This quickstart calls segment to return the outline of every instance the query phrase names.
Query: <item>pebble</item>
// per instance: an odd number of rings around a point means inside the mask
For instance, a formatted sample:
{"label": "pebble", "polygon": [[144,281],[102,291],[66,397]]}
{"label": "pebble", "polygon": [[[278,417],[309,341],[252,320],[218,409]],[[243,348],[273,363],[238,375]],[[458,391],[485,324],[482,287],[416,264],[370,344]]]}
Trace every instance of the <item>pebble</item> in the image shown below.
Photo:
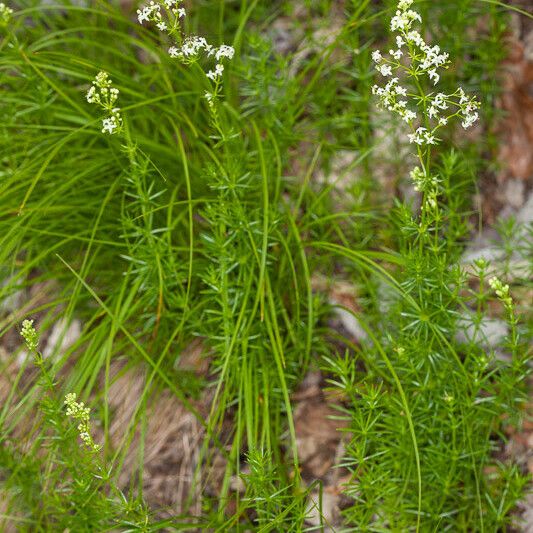
{"label": "pebble", "polygon": [[61,318],[54,324],[47,341],[46,346],[43,351],[43,356],[46,358],[56,355],[61,355],[73,345],[79,338],[81,334],[81,322],[75,319],[69,325],[65,318]]}

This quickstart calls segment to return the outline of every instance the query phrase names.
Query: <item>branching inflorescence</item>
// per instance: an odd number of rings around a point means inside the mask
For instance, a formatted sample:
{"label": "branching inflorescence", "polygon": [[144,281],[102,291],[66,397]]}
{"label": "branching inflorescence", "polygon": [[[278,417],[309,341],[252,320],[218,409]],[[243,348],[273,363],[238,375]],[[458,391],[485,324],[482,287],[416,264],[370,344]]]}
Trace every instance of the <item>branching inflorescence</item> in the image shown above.
{"label": "branching inflorescence", "polygon": [[77,428],[81,439],[90,450],[95,452],[99,451],[101,447],[95,444],[90,431],[90,408],[85,406],[83,402],[77,402],[77,397],[75,393],[70,393],[65,396],[64,404],[67,406],[66,415],[78,421],[79,423]]}
{"label": "branching inflorescence", "polygon": [[[90,408],[86,407],[83,402],[76,402],[77,397],[75,393],[70,393],[65,396],[64,404],[67,406],[66,415],[73,418],[79,422],[77,429],[80,437],[85,444],[91,451],[97,452],[102,448],[94,442],[90,432]],[[34,326],[33,320],[23,320],[22,327],[20,333],[24,340],[28,351],[35,355],[35,362],[40,368],[44,370],[43,359],[38,350],[39,340],[39,336]],[[53,379],[46,372],[48,388],[52,391],[54,387]]]}
{"label": "branching inflorescence", "polygon": [[20,332],[25,342],[27,348],[29,352],[33,353],[38,350],[38,335],[33,325],[33,320],[24,320],[22,324],[21,332]]}
{"label": "branching inflorescence", "polygon": [[[378,50],[373,52],[372,57],[380,74],[385,78],[390,78],[384,86],[373,85],[372,92],[379,97],[381,106],[398,115],[409,125],[411,131],[408,135],[409,141],[417,146],[420,165],[411,174],[417,190],[428,192],[434,189],[435,181],[430,174],[430,160],[431,146],[440,143],[436,133],[453,118],[460,117],[465,129],[473,125],[479,118],[478,112],[479,104],[475,97],[469,97],[461,87],[451,94],[445,94],[441,92],[425,92],[424,87],[428,82],[435,87],[440,81],[439,69],[449,68],[449,54],[442,51],[438,45],[431,46],[426,43],[419,32],[413,29],[413,24],[422,22],[421,16],[411,9],[414,0],[399,0],[398,8],[390,24],[391,31],[396,34],[396,49],[391,49],[386,57]],[[414,93],[400,83],[405,79],[412,82]]]}
{"label": "branching inflorescence", "polygon": [[202,57],[214,59],[216,65],[205,73],[211,83],[211,90],[205,92],[205,97],[211,110],[214,111],[216,102],[222,92],[222,78],[224,70],[224,61],[233,59],[235,51],[233,47],[224,44],[218,47],[209,44],[204,37],[193,35],[186,35],[181,22],[186,16],[186,10],[180,6],[184,0],[162,0],[158,1],[152,1],[147,5],[137,10],[138,19],[139,23],[150,22],[154,23],[159,30],[165,33],[174,40],[175,44],[169,47],[168,52],[171,58],[175,58],[185,64],[197,63]]}
{"label": "branching inflorescence", "polygon": [[117,88],[112,87],[112,81],[107,73],[102,71],[96,77],[87,93],[86,98],[88,103],[99,105],[106,112],[107,116],[102,122],[102,133],[107,133],[112,135],[120,132],[122,128],[122,118],[120,112],[120,108],[116,106],[118,98],[119,92]]}
{"label": "branching inflorescence", "polygon": [[513,307],[513,303],[511,295],[510,297],[509,284],[503,284],[500,279],[496,277],[492,277],[489,281],[490,286],[495,292],[498,297],[502,302],[507,310],[511,310]]}

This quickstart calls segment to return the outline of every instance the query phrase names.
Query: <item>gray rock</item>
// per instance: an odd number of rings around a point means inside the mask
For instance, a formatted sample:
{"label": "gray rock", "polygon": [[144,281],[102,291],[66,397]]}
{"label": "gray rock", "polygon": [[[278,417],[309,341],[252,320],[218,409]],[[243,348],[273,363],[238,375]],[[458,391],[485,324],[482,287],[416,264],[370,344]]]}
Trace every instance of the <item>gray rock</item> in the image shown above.
{"label": "gray rock", "polygon": [[509,328],[506,322],[502,320],[484,317],[479,325],[473,323],[472,319],[465,315],[459,321],[459,326],[460,330],[455,338],[461,343],[469,342],[473,342],[486,349],[491,350],[497,350],[509,333]]}
{"label": "gray rock", "polygon": [[506,182],[503,194],[504,200],[509,206],[515,209],[518,209],[522,207],[525,201],[525,184],[524,180],[518,179],[508,179]]}
{"label": "gray rock", "polygon": [[75,319],[69,324],[65,318],[60,318],[54,325],[48,338],[46,346],[43,351],[43,356],[46,358],[55,355],[60,355],[71,347],[79,338],[81,334],[81,325],[80,321]]}
{"label": "gray rock", "polygon": [[518,212],[516,216],[517,223],[525,224],[529,224],[533,223],[533,190],[529,195],[527,200]]}

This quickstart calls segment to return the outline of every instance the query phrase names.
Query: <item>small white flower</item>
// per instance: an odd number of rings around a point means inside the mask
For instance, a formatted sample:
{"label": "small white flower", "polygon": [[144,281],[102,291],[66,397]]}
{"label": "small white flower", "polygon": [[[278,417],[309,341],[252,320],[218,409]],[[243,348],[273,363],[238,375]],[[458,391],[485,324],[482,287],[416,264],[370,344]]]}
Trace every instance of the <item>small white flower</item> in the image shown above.
{"label": "small white flower", "polygon": [[430,47],[424,43],[419,46],[424,54],[420,61],[420,65],[423,70],[434,69],[445,66],[450,55],[446,53],[442,53],[439,46]]}
{"label": "small white flower", "polygon": [[144,21],[148,22],[149,20],[148,16],[149,14],[145,7],[143,10],[138,9],[137,12],[139,25],[140,24],[142,25]]}
{"label": "small white flower", "polygon": [[181,55],[186,58],[191,59],[196,58],[201,50],[207,48],[208,44],[205,38],[197,36],[188,36],[185,40],[181,49]]}
{"label": "small white flower", "polygon": [[416,113],[410,110],[406,110],[406,111],[403,116],[404,121],[408,123],[411,122],[417,118],[417,117]]}
{"label": "small white flower", "polygon": [[186,15],[186,10],[184,8],[181,8],[177,9],[177,14],[178,18],[184,18]]}
{"label": "small white flower", "polygon": [[432,69],[428,71],[428,73],[430,80],[434,80],[434,85],[436,85],[440,79],[440,75],[437,73],[435,69]]}
{"label": "small white flower", "polygon": [[419,47],[425,46],[425,43],[421,36],[419,32],[415,30],[413,30],[406,34],[406,38],[407,42],[414,44]]}
{"label": "small white flower", "polygon": [[409,134],[408,137],[410,142],[420,145],[433,145],[437,144],[436,139],[433,134],[423,127],[419,127],[414,134]]}
{"label": "small white flower", "polygon": [[399,61],[400,59],[403,55],[403,51],[400,49],[396,50],[390,50],[390,55],[395,59]]}
{"label": "small white flower", "polygon": [[160,10],[161,6],[152,1],[151,1],[149,5],[137,10],[138,20],[141,25],[145,21],[147,22],[156,18],[161,18]]}
{"label": "small white flower", "polygon": [[420,127],[419,127],[414,134],[409,134],[408,137],[410,143],[415,143],[420,145],[424,144],[424,133],[427,132],[426,128]]}
{"label": "small white flower", "polygon": [[216,50],[215,55],[216,61],[220,61],[221,58],[226,58],[230,60],[233,59],[235,51],[233,47],[231,46],[226,45],[222,45]]}
{"label": "small white flower", "polygon": [[376,50],[372,52],[372,59],[375,63],[379,63],[381,62],[383,58],[381,52],[378,50]]}
{"label": "small white flower", "polygon": [[168,49],[168,52],[170,56],[170,57],[175,58],[179,57],[179,51],[177,47],[173,46]]}
{"label": "small white flower", "polygon": [[459,87],[457,92],[460,98],[459,103],[462,104],[466,103],[469,100],[465,93],[464,89],[461,87]]}
{"label": "small white flower", "polygon": [[102,129],[102,133],[114,134],[116,131],[118,127],[115,117],[111,117],[109,118],[103,119],[102,125],[103,125]]}
{"label": "small white flower", "polygon": [[380,72],[382,76],[386,77],[392,75],[392,70],[391,66],[387,64],[383,64],[376,67],[379,72]]}
{"label": "small white flower", "polygon": [[162,21],[156,24],[157,28],[161,31],[166,31],[168,28],[166,23]]}
{"label": "small white flower", "polygon": [[405,31],[409,30],[414,21],[422,22],[422,20],[420,15],[416,12],[412,10],[397,10],[396,15],[392,18],[390,26],[391,31]]}
{"label": "small white flower", "polygon": [[479,116],[477,112],[473,112],[473,113],[466,115],[463,122],[462,123],[463,128],[466,129],[470,128],[479,118]]}
{"label": "small white flower", "polygon": [[99,97],[96,92],[96,88],[93,84],[88,91],[86,95],[87,102],[90,103],[96,103],[98,97],[99,100]]}
{"label": "small white flower", "polygon": [[448,97],[443,93],[438,93],[435,97],[433,101],[433,105],[438,108],[442,110],[444,110],[448,109],[448,105],[446,101]]}
{"label": "small white flower", "polygon": [[407,89],[399,85],[397,85],[395,89],[395,91],[397,95],[406,96],[407,94]]}
{"label": "small white flower", "polygon": [[212,80],[213,81],[217,81],[222,75],[224,71],[224,66],[221,64],[216,64],[215,69],[214,71],[210,71],[206,74],[208,78]]}

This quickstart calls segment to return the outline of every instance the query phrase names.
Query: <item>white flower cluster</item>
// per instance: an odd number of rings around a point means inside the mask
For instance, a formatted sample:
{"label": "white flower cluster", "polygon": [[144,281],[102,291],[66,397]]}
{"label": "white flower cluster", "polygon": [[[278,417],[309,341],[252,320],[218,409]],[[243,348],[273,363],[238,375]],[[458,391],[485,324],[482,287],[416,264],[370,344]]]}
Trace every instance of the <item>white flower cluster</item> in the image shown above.
{"label": "white flower cluster", "polygon": [[205,38],[197,36],[187,36],[183,41],[181,47],[173,46],[169,48],[168,53],[172,58],[176,58],[184,63],[189,64],[198,61],[202,55],[208,58],[214,58],[216,62],[214,69],[207,71],[206,76],[217,85],[221,82],[224,69],[223,61],[233,59],[235,52],[233,47],[224,44],[218,47],[209,44]]}
{"label": "white flower cluster", "polygon": [[75,393],[70,393],[65,396],[64,404],[67,406],[66,415],[74,419],[80,421],[77,428],[81,439],[85,444],[89,448],[93,451],[97,451],[101,448],[95,444],[90,432],[90,408],[86,407],[83,402],[76,402],[77,397]]}
{"label": "white flower cluster", "polygon": [[226,45],[222,45],[219,47],[215,47],[207,42],[205,38],[197,36],[187,36],[180,47],[173,46],[169,48],[169,55],[174,58],[177,58],[186,63],[191,63],[199,59],[199,58],[202,53],[207,57],[214,57],[217,62],[218,63],[224,59],[232,59],[235,53],[233,47]]}
{"label": "white flower cluster", "polygon": [[96,77],[86,95],[87,102],[91,104],[98,104],[108,115],[102,122],[102,133],[114,134],[119,133],[122,127],[122,118],[120,112],[120,108],[116,106],[119,94],[119,90],[112,86],[112,81],[106,72],[101,71]]}
{"label": "white flower cluster", "polygon": [[24,338],[27,348],[29,352],[36,352],[38,348],[38,335],[33,325],[33,320],[23,320],[22,326],[20,334]]}
{"label": "white flower cluster", "polygon": [[137,10],[138,21],[141,25],[144,22],[152,22],[157,26],[160,31],[165,31],[172,33],[178,30],[179,26],[179,20],[186,16],[186,10],[182,7],[178,7],[184,0],[162,0],[157,2],[152,1],[147,5]]}
{"label": "white flower cluster", "polygon": [[[466,129],[473,125],[479,118],[478,112],[479,104],[475,97],[468,97],[462,88],[458,88],[453,94],[447,95],[443,93],[433,94],[411,94],[399,84],[399,78],[405,75],[414,79],[417,87],[421,87],[420,79],[426,77],[434,86],[441,80],[437,69],[449,67],[449,55],[441,50],[439,46],[428,46],[418,31],[412,29],[413,23],[422,21],[420,15],[411,9],[414,0],[399,0],[397,11],[390,24],[391,31],[397,32],[396,39],[397,48],[389,50],[389,57],[384,57],[379,50],[373,52],[372,57],[378,71],[382,76],[387,78],[398,72],[398,77],[393,77],[383,88],[376,84],[373,88],[373,93],[379,96],[383,107],[397,114],[412,127],[412,132],[409,136],[410,142],[422,146],[432,145],[438,142],[436,135],[437,130],[446,125],[451,118],[457,116],[462,119],[462,126]],[[409,105],[421,108],[421,119],[428,119],[424,127],[417,127],[417,113]],[[402,62],[404,56],[409,59]]]}
{"label": "white flower cluster", "polygon": [[407,89],[399,85],[399,78],[392,78],[386,85],[385,87],[380,87],[376,85],[372,88],[372,92],[380,97],[382,105],[390,111],[397,113],[405,122],[410,123],[416,119],[416,113],[407,107],[408,102],[405,98],[407,95]]}
{"label": "white flower cluster", "polygon": [[495,292],[497,296],[504,305],[508,311],[512,311],[513,307],[513,301],[510,295],[510,289],[508,284],[504,284],[501,280],[496,277],[492,277],[489,281],[489,284]]}
{"label": "white flower cluster", "polygon": [[423,127],[419,127],[413,134],[408,135],[409,140],[411,143],[415,143],[419,145],[433,145],[437,144],[436,139],[432,133]]}
{"label": "white flower cluster", "polygon": [[3,26],[7,26],[10,21],[12,17],[13,11],[14,10],[9,7],[4,4],[6,3],[0,2],[0,25]]}
{"label": "white flower cluster", "polygon": [[186,64],[198,62],[202,57],[213,58],[216,63],[214,67],[206,72],[206,76],[214,85],[213,91],[204,94],[210,108],[214,109],[216,101],[221,91],[224,66],[223,61],[233,59],[235,52],[234,48],[224,44],[218,47],[212,45],[203,37],[194,35],[184,36],[179,19],[186,17],[186,10],[179,6],[184,0],[161,0],[152,2],[137,11],[139,23],[148,22],[153,22],[161,32],[165,32],[176,40],[177,44],[169,47],[168,52],[171,58],[177,59]]}
{"label": "white flower cluster", "polygon": [[395,16],[392,18],[391,22],[390,27],[392,31],[397,31],[399,30],[404,32],[408,31],[411,27],[414,21],[422,22],[421,16],[416,12],[409,9],[413,2],[408,0],[400,0]]}
{"label": "white flower cluster", "polygon": [[186,63],[190,63],[198,59],[199,55],[204,51],[207,53],[211,53],[213,48],[207,41],[205,38],[197,36],[189,36],[185,38],[181,47],[173,46],[169,48],[169,55],[173,58],[177,58]]}

